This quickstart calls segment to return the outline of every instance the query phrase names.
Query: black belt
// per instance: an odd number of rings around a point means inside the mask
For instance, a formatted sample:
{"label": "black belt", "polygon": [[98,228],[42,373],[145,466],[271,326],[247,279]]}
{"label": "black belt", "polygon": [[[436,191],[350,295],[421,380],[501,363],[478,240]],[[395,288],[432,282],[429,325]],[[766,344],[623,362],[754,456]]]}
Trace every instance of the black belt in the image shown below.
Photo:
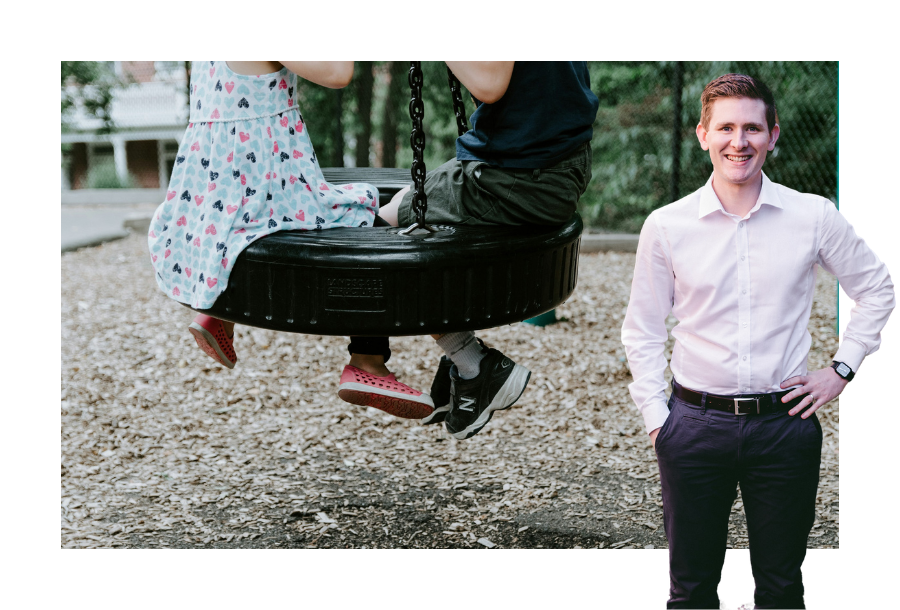
{"label": "black belt", "polygon": [[782,403],[781,399],[792,390],[778,392],[766,394],[748,394],[732,396],[723,396],[690,390],[673,381],[673,394],[678,398],[689,404],[725,412],[736,415],[759,415],[780,412],[789,410],[801,402],[805,396],[804,394],[786,403]]}

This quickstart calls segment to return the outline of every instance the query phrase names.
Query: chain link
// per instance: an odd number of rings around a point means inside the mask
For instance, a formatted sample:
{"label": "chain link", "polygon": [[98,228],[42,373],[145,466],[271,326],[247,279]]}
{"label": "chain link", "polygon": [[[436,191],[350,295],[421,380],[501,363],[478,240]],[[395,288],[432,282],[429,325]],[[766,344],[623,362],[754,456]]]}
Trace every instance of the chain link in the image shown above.
{"label": "chain link", "polygon": [[427,208],[427,198],[424,187],[426,171],[424,160],[425,136],[422,120],[424,115],[424,106],[422,95],[423,74],[421,68],[421,62],[413,61],[410,66],[408,79],[412,95],[409,106],[409,111],[413,126],[410,137],[413,159],[411,171],[411,176],[415,185],[412,203],[412,209],[416,216],[416,224],[424,227]]}
{"label": "chain link", "polygon": [[[407,235],[418,228],[434,231],[425,221],[425,217],[427,210],[427,198],[424,186],[426,171],[424,160],[425,136],[422,120],[424,116],[424,103],[422,97],[423,74],[421,68],[421,62],[414,62],[410,65],[408,80],[412,94],[409,106],[409,111],[413,126],[410,137],[410,142],[413,153],[413,160],[411,170],[411,176],[415,186],[411,205],[416,217],[416,223],[399,233]],[[461,85],[448,66],[448,80],[451,90],[459,135],[461,136],[468,131],[465,109],[461,94]]]}
{"label": "chain link", "polygon": [[462,99],[460,82],[455,76],[450,68],[447,66],[448,79],[452,96],[455,114],[457,122],[458,134],[460,136],[464,135],[468,130],[465,107]]}

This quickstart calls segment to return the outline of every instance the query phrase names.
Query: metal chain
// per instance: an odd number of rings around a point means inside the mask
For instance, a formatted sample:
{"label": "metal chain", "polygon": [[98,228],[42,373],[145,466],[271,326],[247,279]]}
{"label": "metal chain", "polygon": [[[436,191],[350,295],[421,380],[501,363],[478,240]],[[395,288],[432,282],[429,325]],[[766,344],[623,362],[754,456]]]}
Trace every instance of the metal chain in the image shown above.
{"label": "metal chain", "polygon": [[424,105],[422,97],[422,89],[423,75],[420,62],[413,61],[410,66],[408,80],[412,95],[409,106],[409,111],[413,126],[410,137],[410,141],[413,154],[413,161],[411,169],[411,174],[415,187],[412,202],[412,209],[416,216],[416,222],[400,233],[407,235],[417,228],[422,228],[435,231],[425,223],[425,216],[427,209],[427,198],[424,187],[426,171],[424,159],[425,135],[422,122],[424,114]]}
{"label": "metal chain", "polygon": [[463,135],[468,131],[465,108],[461,94],[461,86],[459,81],[455,76],[449,67],[447,67],[448,79],[452,96],[457,123],[459,137]]}

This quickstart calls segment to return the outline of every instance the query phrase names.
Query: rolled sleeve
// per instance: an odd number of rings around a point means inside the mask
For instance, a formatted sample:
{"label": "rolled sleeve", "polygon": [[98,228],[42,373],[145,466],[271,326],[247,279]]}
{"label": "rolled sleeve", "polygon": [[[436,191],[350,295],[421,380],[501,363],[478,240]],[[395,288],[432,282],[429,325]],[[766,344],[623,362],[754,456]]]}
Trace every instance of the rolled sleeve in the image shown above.
{"label": "rolled sleeve", "polygon": [[645,222],[640,235],[630,298],[622,329],[622,339],[634,381],[629,386],[630,393],[645,422],[648,433],[662,426],[668,415],[665,378],[664,373],[668,363],[665,357],[665,344],[669,334],[664,322],[672,308],[674,292],[674,275],[659,223],[658,214],[652,213]]}

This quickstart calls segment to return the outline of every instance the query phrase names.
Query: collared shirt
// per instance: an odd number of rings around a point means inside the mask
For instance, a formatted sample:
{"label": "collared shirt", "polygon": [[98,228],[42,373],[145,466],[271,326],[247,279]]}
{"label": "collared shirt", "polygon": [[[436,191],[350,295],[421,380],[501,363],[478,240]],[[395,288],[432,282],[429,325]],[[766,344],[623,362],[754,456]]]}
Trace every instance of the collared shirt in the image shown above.
{"label": "collared shirt", "polygon": [[670,312],[679,321],[672,331],[675,342],[670,365],[677,382],[688,388],[723,395],[778,392],[782,381],[806,373],[811,337],[807,329],[814,293],[817,264],[836,276],[847,295],[856,303],[835,360],[844,362],[856,372],[865,356],[878,350],[881,331],[894,305],[893,285],[887,269],[829,200],[774,184],[763,174],[759,200],[744,218],[726,212],[713,189],[711,177],[704,187],[684,198],[654,211],[645,221],[638,246],[631,296],[621,333],[634,381],[629,388],[649,432],[663,425],[667,417],[664,346],[668,336],[665,320]]}

